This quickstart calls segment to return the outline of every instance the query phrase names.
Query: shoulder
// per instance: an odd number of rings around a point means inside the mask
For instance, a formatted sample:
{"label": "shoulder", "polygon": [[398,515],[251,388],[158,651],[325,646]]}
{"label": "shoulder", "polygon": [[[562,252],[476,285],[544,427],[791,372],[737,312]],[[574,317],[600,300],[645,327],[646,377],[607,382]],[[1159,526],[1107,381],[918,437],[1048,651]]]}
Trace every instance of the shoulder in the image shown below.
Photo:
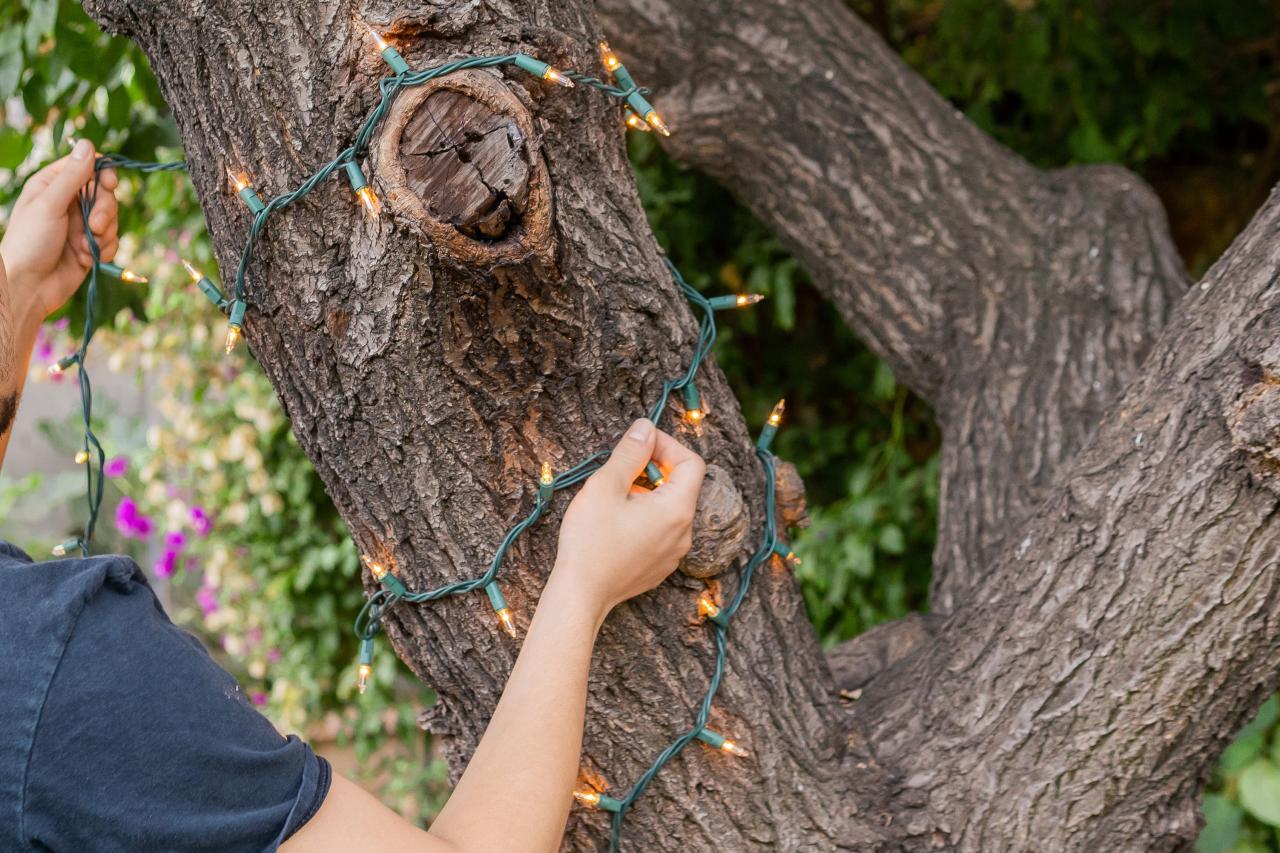
{"label": "shoulder", "polygon": [[24,782],[34,740],[52,681],[62,662],[68,644],[82,615],[104,588],[138,596],[152,610],[158,607],[137,564],[121,556],[53,560],[37,564],[18,547],[0,540],[0,648],[12,651],[0,656],[0,750],[0,848],[20,833]]}

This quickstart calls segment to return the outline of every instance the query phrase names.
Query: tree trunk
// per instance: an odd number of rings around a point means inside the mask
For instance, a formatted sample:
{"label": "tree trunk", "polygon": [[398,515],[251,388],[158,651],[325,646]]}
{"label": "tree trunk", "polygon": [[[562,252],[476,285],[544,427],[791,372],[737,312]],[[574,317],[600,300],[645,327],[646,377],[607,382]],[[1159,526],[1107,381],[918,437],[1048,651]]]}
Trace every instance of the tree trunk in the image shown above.
{"label": "tree trunk", "polygon": [[[935,605],[943,614],[871,681],[859,703],[842,704],[790,576],[763,570],[730,634],[729,669],[712,721],[753,750],[744,762],[692,747],[664,769],[627,818],[627,849],[1123,849],[1185,846],[1195,833],[1194,796],[1217,751],[1275,683],[1280,607],[1271,573],[1280,350],[1265,346],[1280,320],[1268,241],[1280,212],[1273,200],[1152,348],[1184,285],[1157,204],[1135,178],[1112,168],[1040,173],[973,131],[844,10],[828,4],[605,2],[607,15],[627,14],[640,73],[674,123],[673,150],[725,179],[787,239],[855,328],[939,411],[947,442]],[[480,575],[504,531],[530,508],[540,460],[562,468],[607,445],[688,362],[697,325],[663,268],[628,174],[615,107],[593,92],[552,90],[524,74],[475,70],[402,95],[373,140],[369,174],[389,207],[380,220],[364,222],[347,186],[337,179],[271,220],[250,270],[248,339],[361,549],[389,561],[418,589]],[[91,14],[142,45],[174,110],[223,271],[235,268],[250,220],[223,178],[225,165],[246,169],[266,196],[292,189],[349,143],[385,71],[355,15],[385,30],[420,69],[463,55],[524,50],[562,66],[602,74],[593,47],[602,30],[586,1],[405,5],[87,0]],[[714,661],[708,633],[691,618],[700,583],[679,575],[607,620],[593,668],[583,767],[620,794],[690,722]],[[516,652],[481,594],[392,610],[387,627],[396,650],[441,697],[427,719],[457,774],[482,733]],[[714,415],[701,437],[681,437],[721,469],[716,493],[744,506],[753,532],[745,545],[700,527],[700,562],[722,569],[751,548],[761,524],[762,481],[741,416],[723,378],[711,363],[699,384]],[[499,577],[523,627],[553,558],[557,511],[518,542]],[[600,849],[608,829],[602,812],[572,817],[565,849]],[[732,566],[717,578],[732,591],[738,574]]]}

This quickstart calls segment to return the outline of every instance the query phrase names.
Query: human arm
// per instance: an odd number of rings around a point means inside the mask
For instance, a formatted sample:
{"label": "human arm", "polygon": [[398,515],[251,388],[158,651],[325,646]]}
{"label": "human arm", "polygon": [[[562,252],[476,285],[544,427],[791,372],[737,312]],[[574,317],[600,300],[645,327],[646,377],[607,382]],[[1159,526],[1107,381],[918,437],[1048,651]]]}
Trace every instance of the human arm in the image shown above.
{"label": "human arm", "polygon": [[[92,262],[77,197],[82,188],[92,187],[95,157],[92,144],[81,139],[71,153],[36,173],[27,181],[15,205],[0,247],[0,464],[3,460],[39,326],[48,315],[62,306],[83,280]],[[113,170],[105,169],[99,174],[97,194],[90,222],[103,262],[113,259],[117,248],[117,205],[114,193],[118,180]]]}
{"label": "human arm", "polygon": [[[704,461],[644,419],[633,424],[602,469],[590,478],[570,505],[561,528],[557,558],[514,668],[484,736],[446,806],[428,833],[422,833],[349,783],[337,781],[317,815],[283,847],[289,853],[328,853],[404,849],[431,851],[553,851],[558,848],[568,814],[580,756],[588,673],[595,637],[608,612],[619,603],[659,585],[690,546],[694,510],[705,470]],[[652,457],[665,472],[665,485],[651,492],[631,485]],[[501,804],[502,820],[494,820],[494,804]]]}

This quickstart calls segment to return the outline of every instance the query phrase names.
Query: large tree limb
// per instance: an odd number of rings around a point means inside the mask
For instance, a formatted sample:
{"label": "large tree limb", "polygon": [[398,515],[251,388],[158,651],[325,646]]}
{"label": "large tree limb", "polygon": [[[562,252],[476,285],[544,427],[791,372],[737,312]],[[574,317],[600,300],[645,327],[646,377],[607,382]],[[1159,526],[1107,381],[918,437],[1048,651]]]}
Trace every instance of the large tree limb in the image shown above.
{"label": "large tree limb", "polygon": [[872,682],[859,708],[879,757],[927,802],[928,826],[962,849],[1005,849],[1030,843],[1051,850],[1131,849],[1183,847],[1195,837],[1200,790],[1220,751],[1280,679],[1280,524],[1276,523],[1280,444],[1280,287],[1279,200],[1273,195],[1256,219],[1189,297],[1132,384],[1032,519],[1001,554],[971,600],[941,627],[933,642]]}
{"label": "large tree limb", "polygon": [[1041,172],[984,135],[939,96],[837,0],[781,4],[732,0],[601,0],[602,12],[623,58],[659,87],[658,101],[676,132],[664,144],[673,155],[715,176],[780,235],[857,334],[893,367],[898,377],[933,404],[945,436],[932,605],[940,613],[952,610],[1047,489],[1136,370],[1187,285],[1160,204],[1141,179],[1111,166]]}

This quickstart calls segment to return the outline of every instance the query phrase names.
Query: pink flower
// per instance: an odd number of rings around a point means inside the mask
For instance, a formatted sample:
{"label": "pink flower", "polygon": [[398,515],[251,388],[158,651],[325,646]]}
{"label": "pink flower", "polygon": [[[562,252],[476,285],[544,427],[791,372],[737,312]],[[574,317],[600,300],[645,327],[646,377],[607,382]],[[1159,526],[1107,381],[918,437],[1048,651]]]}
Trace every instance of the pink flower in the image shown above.
{"label": "pink flower", "polygon": [[260,691],[255,691],[250,695],[250,699],[253,705],[260,707],[267,705],[268,698],[266,694]]}
{"label": "pink flower", "polygon": [[166,578],[170,577],[175,573],[178,555],[176,551],[166,550],[160,560],[153,565],[153,570],[156,576]]}
{"label": "pink flower", "polygon": [[206,536],[210,533],[212,526],[212,521],[204,509],[199,506],[193,506],[190,511],[190,517],[193,528],[198,535],[202,536]]}
{"label": "pink flower", "polygon": [[273,647],[266,652],[266,659],[268,663],[273,664],[278,663],[282,657],[280,649]]}
{"label": "pink flower", "polygon": [[103,473],[105,477],[112,478],[121,476],[128,472],[129,461],[127,457],[120,455],[112,458],[106,461],[103,467]]}
{"label": "pink flower", "polygon": [[207,586],[203,586],[196,592],[196,601],[203,614],[206,618],[219,610],[219,604],[216,593],[213,588]]}
{"label": "pink flower", "polygon": [[151,534],[153,527],[151,519],[139,513],[136,501],[126,496],[119,503],[116,510],[115,521],[117,529],[125,538],[134,539],[145,539]]}
{"label": "pink flower", "polygon": [[165,546],[167,550],[175,552],[175,556],[179,552],[186,546],[186,536],[180,531],[171,531],[166,533],[165,538]]}

